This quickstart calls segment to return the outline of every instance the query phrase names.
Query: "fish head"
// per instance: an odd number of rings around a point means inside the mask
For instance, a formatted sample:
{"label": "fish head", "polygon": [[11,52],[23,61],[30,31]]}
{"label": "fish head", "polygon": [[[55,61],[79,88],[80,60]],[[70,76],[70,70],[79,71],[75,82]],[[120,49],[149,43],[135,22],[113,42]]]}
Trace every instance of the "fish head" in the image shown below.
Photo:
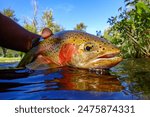
{"label": "fish head", "polygon": [[63,43],[59,52],[59,57],[60,63],[65,65],[74,67],[78,68],[91,69],[105,69],[110,68],[118,64],[118,63],[122,61],[122,57],[117,57],[116,54],[117,56],[120,52],[120,51],[116,46],[112,45],[109,41],[87,33],[86,32],[78,31],[71,31],[65,34],[65,43]]}

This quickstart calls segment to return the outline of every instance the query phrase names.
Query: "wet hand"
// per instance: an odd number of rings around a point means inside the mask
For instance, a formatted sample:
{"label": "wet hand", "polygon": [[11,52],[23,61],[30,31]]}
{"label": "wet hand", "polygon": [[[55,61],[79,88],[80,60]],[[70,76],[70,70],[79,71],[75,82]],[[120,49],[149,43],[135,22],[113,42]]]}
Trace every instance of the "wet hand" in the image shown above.
{"label": "wet hand", "polygon": [[46,39],[52,35],[53,35],[52,31],[48,28],[44,28],[42,31],[41,36],[43,39]]}
{"label": "wet hand", "polygon": [[44,28],[42,31],[41,36],[40,38],[33,39],[32,43],[32,47],[34,47],[38,45],[40,41],[44,41],[43,40],[48,38],[53,35],[52,31],[48,28]]}

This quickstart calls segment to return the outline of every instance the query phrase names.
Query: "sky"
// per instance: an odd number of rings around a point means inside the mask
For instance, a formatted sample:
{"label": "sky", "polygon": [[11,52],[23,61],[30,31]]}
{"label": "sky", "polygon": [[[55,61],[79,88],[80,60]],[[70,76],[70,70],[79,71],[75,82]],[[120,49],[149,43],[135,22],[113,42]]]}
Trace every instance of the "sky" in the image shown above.
{"label": "sky", "polygon": [[[40,17],[45,10],[52,10],[53,12],[54,21],[65,28],[65,30],[72,30],[75,26],[77,24],[81,22],[85,22],[84,23],[87,27],[86,31],[89,33],[94,34],[96,34],[96,30],[101,30],[102,32],[109,27],[109,24],[107,22],[109,17],[119,14],[118,9],[119,7],[124,6],[124,0],[37,0],[38,10],[38,16],[36,17]],[[1,0],[0,5],[0,11],[4,10],[2,9],[10,8],[14,10],[17,18],[19,19],[19,24],[22,25],[23,25],[24,18],[25,19],[32,19],[33,17],[33,0],[3,0],[3,3]]]}

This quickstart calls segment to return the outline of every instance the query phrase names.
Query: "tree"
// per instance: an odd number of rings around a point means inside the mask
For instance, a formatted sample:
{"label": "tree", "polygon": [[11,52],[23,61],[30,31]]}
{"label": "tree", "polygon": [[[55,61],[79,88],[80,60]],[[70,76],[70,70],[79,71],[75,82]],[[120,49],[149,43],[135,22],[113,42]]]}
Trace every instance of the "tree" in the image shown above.
{"label": "tree", "polygon": [[[15,15],[15,11],[9,8],[5,9],[2,11],[2,15],[3,14],[6,16],[10,18],[16,22],[18,21],[18,20]],[[2,48],[3,56],[4,57],[8,56],[7,55],[7,49],[3,47],[0,48]]]}
{"label": "tree", "polygon": [[53,33],[58,32],[62,30],[64,30],[64,28],[59,25],[55,22],[54,23],[53,12],[51,10],[47,10],[43,12],[42,19],[43,26],[41,27],[45,28],[43,27],[47,27],[51,29]]}
{"label": "tree", "polygon": [[[41,19],[42,23],[40,22],[38,22],[37,17],[35,11],[35,9],[38,10],[36,9],[38,8],[34,8],[34,16],[33,20],[32,18],[30,22],[27,20],[24,21],[24,28],[34,33],[40,33],[38,32],[42,31],[42,29],[46,27],[51,29],[53,33],[58,32],[62,30],[64,30],[64,28],[59,25],[54,21],[53,14],[51,10],[48,10],[44,11],[41,17],[42,18],[38,18]],[[35,5],[34,7],[36,7]],[[39,25],[40,24],[42,25]]]}
{"label": "tree", "polygon": [[[54,13],[50,10],[45,10],[42,15],[41,17],[37,17],[37,13],[38,9],[37,1],[35,0],[33,0],[33,5],[34,15],[32,19],[31,18],[29,23],[29,20],[25,20],[24,23],[24,28],[34,33],[39,33],[43,30],[42,29],[46,27],[51,29],[53,33],[58,32],[62,30],[64,30],[64,28],[62,27],[54,21],[53,14]],[[37,19],[41,19],[41,23],[39,20]]]}
{"label": "tree", "polygon": [[30,32],[37,33],[38,33],[38,27],[37,29],[38,24],[37,19],[37,12],[38,8],[36,0],[33,0],[33,17],[30,21],[30,23],[27,19],[25,20],[24,21],[24,28],[30,31]]}
{"label": "tree", "polygon": [[82,22],[78,24],[77,24],[74,29],[75,30],[86,31],[87,26]]}
{"label": "tree", "polygon": [[112,36],[111,41],[116,44],[122,46],[120,46],[126,57],[137,57],[135,58],[142,57],[150,57],[150,16],[150,8],[149,1],[145,0],[135,0],[129,1],[131,0],[125,0],[125,2],[126,4],[124,9],[121,7],[117,10],[121,13],[117,16],[113,16],[107,20],[110,25],[110,29],[106,31],[108,35]]}
{"label": "tree", "polygon": [[2,14],[3,14],[8,17],[15,21],[16,23],[18,20],[15,15],[15,11],[9,8],[6,9],[5,8],[2,12]]}

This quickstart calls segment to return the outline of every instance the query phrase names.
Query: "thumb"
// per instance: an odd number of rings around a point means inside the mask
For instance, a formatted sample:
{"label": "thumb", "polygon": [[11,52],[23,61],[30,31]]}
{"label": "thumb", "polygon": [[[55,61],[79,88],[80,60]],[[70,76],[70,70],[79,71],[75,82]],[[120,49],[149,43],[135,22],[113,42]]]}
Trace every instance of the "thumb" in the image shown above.
{"label": "thumb", "polygon": [[46,39],[47,38],[53,35],[53,32],[48,28],[44,28],[42,31],[42,35],[41,33],[42,38]]}

